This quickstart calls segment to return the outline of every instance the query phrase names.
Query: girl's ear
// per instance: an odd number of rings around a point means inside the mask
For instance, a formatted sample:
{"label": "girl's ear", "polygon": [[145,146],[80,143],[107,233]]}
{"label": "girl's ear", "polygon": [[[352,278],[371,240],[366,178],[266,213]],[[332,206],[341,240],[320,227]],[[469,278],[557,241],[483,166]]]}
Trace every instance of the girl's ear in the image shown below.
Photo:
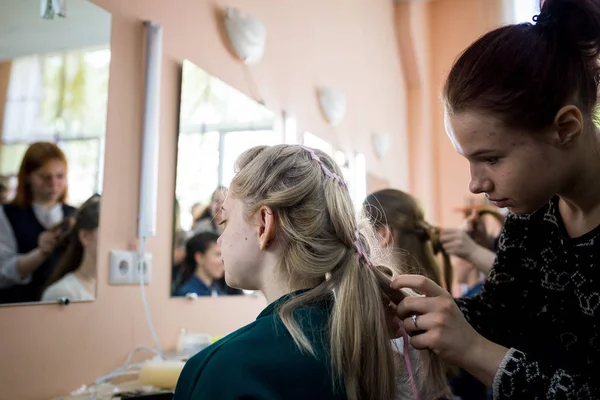
{"label": "girl's ear", "polygon": [[391,230],[388,225],[383,225],[377,226],[376,231],[377,232],[380,242],[381,247],[385,247],[389,246],[393,242],[393,238]]}
{"label": "girl's ear", "polygon": [[268,247],[269,243],[273,241],[275,237],[276,226],[275,225],[275,218],[273,210],[267,206],[262,206],[257,213],[258,220],[257,233],[258,239],[258,243],[260,250],[264,250]]}
{"label": "girl's ear", "polygon": [[79,240],[83,247],[85,247],[89,244],[91,240],[92,232],[86,230],[80,229],[77,234]]}

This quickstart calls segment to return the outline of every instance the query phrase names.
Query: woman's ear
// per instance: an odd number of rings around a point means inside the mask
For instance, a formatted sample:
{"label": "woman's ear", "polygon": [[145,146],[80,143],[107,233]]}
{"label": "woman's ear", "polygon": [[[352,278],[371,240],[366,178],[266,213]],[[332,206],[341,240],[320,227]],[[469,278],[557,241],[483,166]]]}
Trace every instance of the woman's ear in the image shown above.
{"label": "woman's ear", "polygon": [[383,224],[377,227],[376,229],[380,242],[381,247],[386,247],[392,244],[393,238],[391,230],[388,225]]}
{"label": "woman's ear", "polygon": [[579,108],[573,105],[568,105],[561,108],[556,114],[554,122],[555,134],[554,133],[555,144],[564,147],[569,147],[580,137],[583,129],[583,117]]}
{"label": "woman's ear", "polygon": [[202,265],[204,260],[204,254],[198,251],[199,252],[195,252],[194,256],[194,260],[197,266],[198,265]]}
{"label": "woman's ear", "polygon": [[86,230],[80,229],[78,232],[78,239],[82,245],[83,247],[87,247],[91,240],[91,232]]}
{"label": "woman's ear", "polygon": [[257,213],[258,222],[257,233],[258,239],[258,243],[260,250],[265,250],[274,239],[276,230],[275,223],[275,218],[273,210],[267,206],[262,206]]}

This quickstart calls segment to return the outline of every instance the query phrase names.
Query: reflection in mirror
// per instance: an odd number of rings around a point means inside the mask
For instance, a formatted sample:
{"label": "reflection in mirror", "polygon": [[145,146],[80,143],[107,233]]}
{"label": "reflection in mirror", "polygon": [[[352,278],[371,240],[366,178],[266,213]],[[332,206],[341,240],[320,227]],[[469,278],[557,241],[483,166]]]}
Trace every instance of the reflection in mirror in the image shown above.
{"label": "reflection in mirror", "polygon": [[41,19],[39,0],[5,0],[0,20],[0,201],[0,305],[39,302],[67,302],[93,300],[96,292],[96,240],[100,207],[98,195],[101,191],[107,109],[110,50],[110,14],[87,0],[70,0],[65,18],[55,15],[53,19]]}
{"label": "reflection in mirror", "polygon": [[220,224],[220,208],[227,194],[227,189],[234,175],[234,164],[238,156],[246,150],[257,145],[274,145],[283,142],[282,134],[275,129],[276,118],[273,112],[186,60],[183,64],[177,162],[173,246],[174,247],[171,295],[192,297],[242,294],[242,291],[227,286],[224,279],[223,265],[217,240],[222,230]]}

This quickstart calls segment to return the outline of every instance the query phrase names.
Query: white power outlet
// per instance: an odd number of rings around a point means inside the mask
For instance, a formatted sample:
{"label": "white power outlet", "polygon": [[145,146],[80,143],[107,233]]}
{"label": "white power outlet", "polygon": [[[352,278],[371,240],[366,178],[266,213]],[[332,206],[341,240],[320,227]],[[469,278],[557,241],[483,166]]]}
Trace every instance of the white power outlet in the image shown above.
{"label": "white power outlet", "polygon": [[115,250],[110,252],[109,284],[114,285],[125,285],[140,284],[140,279],[143,275],[144,284],[148,284],[151,282],[152,260],[152,256],[150,253],[146,253],[144,259],[143,268],[138,261],[139,257],[138,253],[134,251],[129,251]]}

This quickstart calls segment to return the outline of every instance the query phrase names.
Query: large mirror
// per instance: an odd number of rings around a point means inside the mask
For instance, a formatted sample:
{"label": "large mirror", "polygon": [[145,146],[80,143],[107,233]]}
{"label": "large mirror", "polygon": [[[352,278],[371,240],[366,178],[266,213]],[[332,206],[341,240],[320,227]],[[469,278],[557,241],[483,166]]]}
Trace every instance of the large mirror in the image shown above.
{"label": "large mirror", "polygon": [[181,297],[192,297],[234,295],[243,294],[241,290],[228,287],[224,280],[224,272],[217,240],[221,232],[220,219],[220,208],[234,174],[234,163],[238,156],[247,149],[259,145],[275,145],[283,142],[283,131],[276,129],[277,117],[273,112],[186,60],[183,62],[181,92],[175,198],[175,208],[173,242],[173,265],[171,285],[171,295]]}
{"label": "large mirror", "polygon": [[[110,58],[111,15],[88,0],[70,0],[66,2],[31,0],[3,0],[0,16],[0,202],[0,305],[27,303],[87,301],[94,300],[96,293],[96,244],[102,186]],[[53,9],[53,5],[60,7],[67,2],[69,7]]]}

